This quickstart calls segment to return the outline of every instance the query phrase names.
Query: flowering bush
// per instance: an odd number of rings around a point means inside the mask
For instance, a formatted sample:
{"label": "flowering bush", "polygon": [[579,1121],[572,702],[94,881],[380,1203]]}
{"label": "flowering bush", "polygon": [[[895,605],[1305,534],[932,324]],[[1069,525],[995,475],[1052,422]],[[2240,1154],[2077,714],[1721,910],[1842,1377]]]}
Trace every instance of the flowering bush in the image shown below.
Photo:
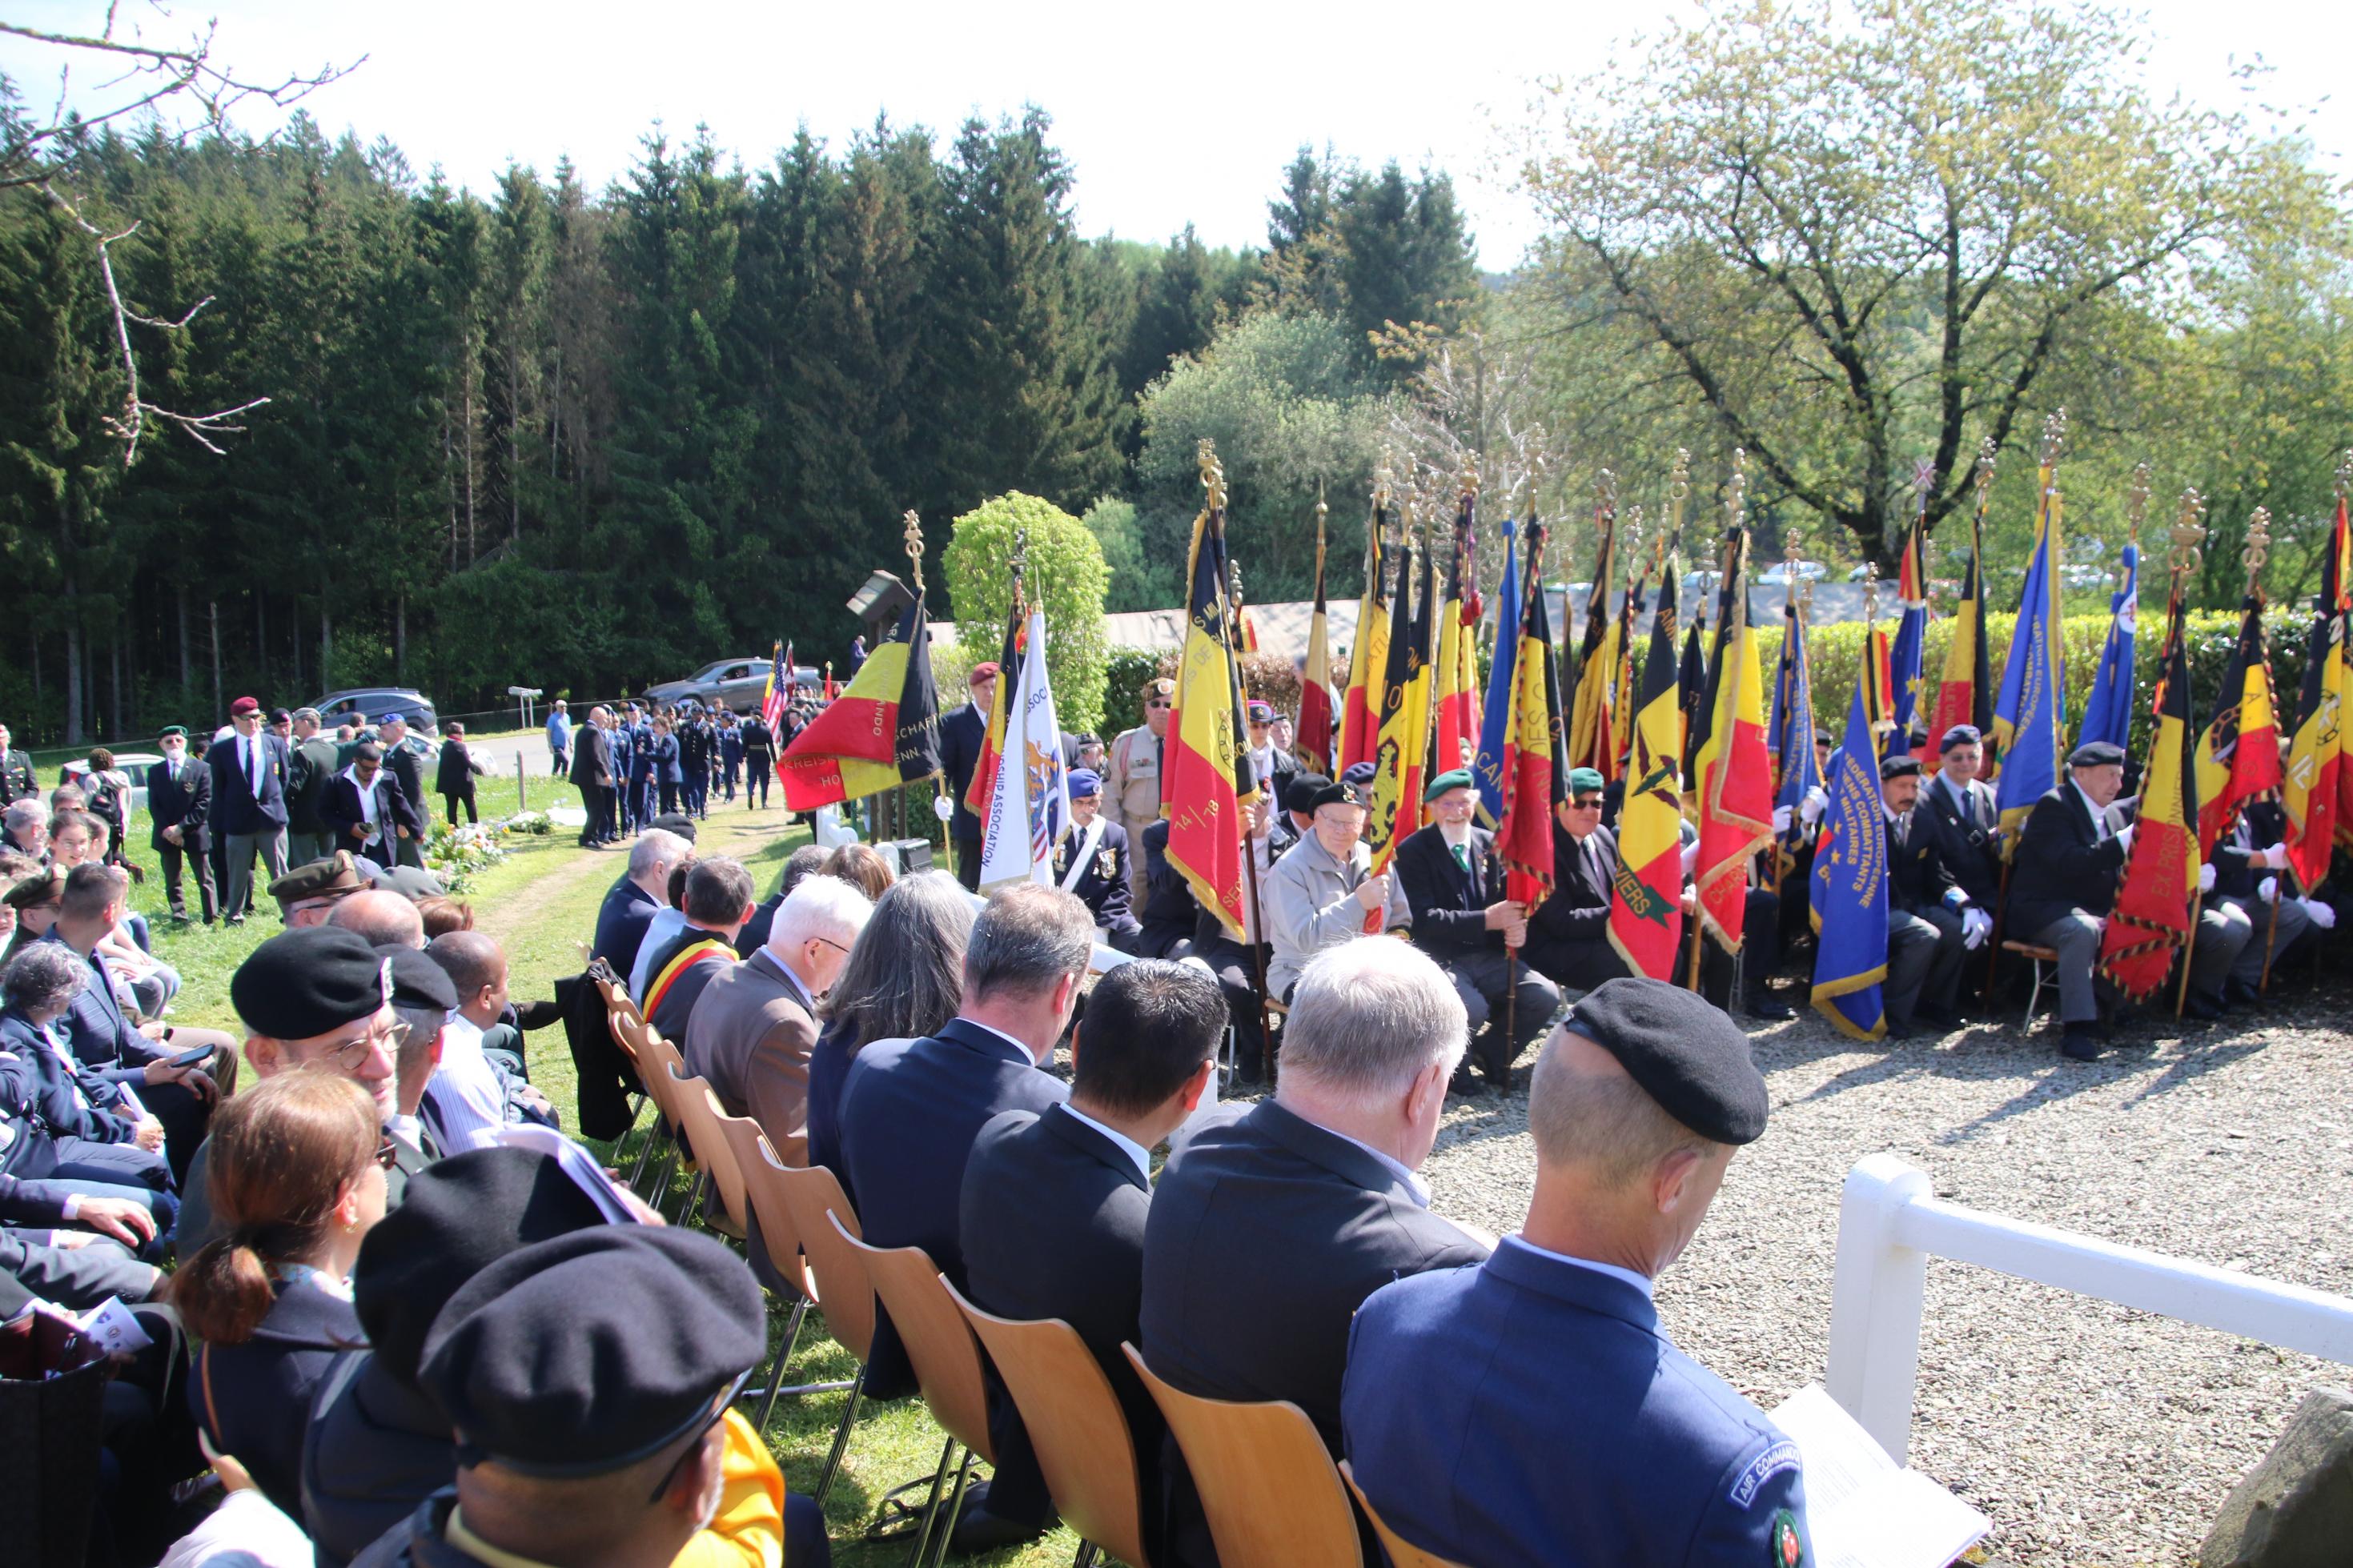
{"label": "flowering bush", "polygon": [[498,825],[501,833],[522,834],[543,837],[551,833],[553,825],[549,815],[543,811],[520,813],[506,819]]}
{"label": "flowering bush", "polygon": [[499,828],[470,823],[458,828],[438,827],[430,834],[424,854],[425,866],[452,895],[470,892],[476,874],[504,860],[507,852],[498,842]]}

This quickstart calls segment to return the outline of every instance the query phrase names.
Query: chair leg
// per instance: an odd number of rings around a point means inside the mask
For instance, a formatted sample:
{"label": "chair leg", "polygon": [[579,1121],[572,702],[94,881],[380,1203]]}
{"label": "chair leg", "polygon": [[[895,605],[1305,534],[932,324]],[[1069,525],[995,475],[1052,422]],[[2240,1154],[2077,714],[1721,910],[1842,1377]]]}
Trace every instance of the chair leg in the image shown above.
{"label": "chair leg", "polygon": [[796,1348],[808,1308],[807,1300],[804,1297],[796,1301],[786,1329],[776,1355],[771,1384],[764,1396],[755,1429],[764,1432],[783,1388],[787,1365]]}
{"label": "chair leg", "polygon": [[697,1223],[710,1182],[709,1171],[705,1168],[698,1173],[688,1187],[686,1197],[672,1223],[683,1227],[693,1227]]}
{"label": "chair leg", "polygon": [[944,1502],[934,1534],[935,1543],[932,1552],[933,1568],[941,1568],[951,1547],[954,1528],[960,1516],[962,1500],[965,1496],[975,1458],[973,1451],[965,1447],[955,1484]]}
{"label": "chair leg", "polygon": [[[645,1174],[659,1128],[659,1120],[656,1123],[646,1128],[640,1139],[638,1150],[628,1178],[628,1185],[634,1191],[638,1190],[638,1185]],[[633,1115],[630,1130],[635,1130],[636,1119]]]}
{"label": "chair leg", "polygon": [[837,1428],[833,1442],[813,1495],[817,1503],[821,1507],[839,1470],[852,1427],[860,1412],[866,1370],[862,1364],[851,1383],[842,1415]]}
{"label": "chair leg", "polygon": [[1095,1568],[1100,1560],[1101,1554],[1100,1549],[1093,1543],[1082,1540],[1071,1568]]}
{"label": "chair leg", "polygon": [[946,1440],[931,1484],[922,1520],[914,1534],[907,1568],[923,1568],[928,1558],[933,1537],[937,1525],[942,1499],[958,1445],[956,1439],[950,1436]]}

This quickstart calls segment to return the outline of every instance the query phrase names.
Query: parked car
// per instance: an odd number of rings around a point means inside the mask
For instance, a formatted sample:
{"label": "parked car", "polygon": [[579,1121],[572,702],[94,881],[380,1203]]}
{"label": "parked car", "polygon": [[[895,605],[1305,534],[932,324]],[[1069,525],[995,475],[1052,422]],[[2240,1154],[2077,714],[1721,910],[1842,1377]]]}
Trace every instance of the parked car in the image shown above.
{"label": "parked car", "polygon": [[[148,768],[164,760],[159,752],[115,751],[113,754],[115,768],[128,776],[132,783],[125,805],[126,813],[143,809],[146,803],[146,780]],[[63,763],[59,773],[59,784],[79,785],[91,770],[87,756]]]}
{"label": "parked car", "polygon": [[[1789,580],[1788,562],[1777,562],[1766,570],[1759,578],[1761,584],[1778,585],[1787,584]],[[1798,576],[1800,581],[1819,581],[1826,576],[1826,569],[1820,562],[1802,560],[1798,563]]]}
{"label": "parked car", "polygon": [[[671,704],[691,700],[705,704],[723,700],[735,712],[757,711],[767,685],[772,661],[765,658],[723,659],[711,664],[689,678],[650,685],[641,695],[646,701]],[[802,691],[813,691],[822,687],[821,672],[811,666],[797,666],[794,683]]]}
{"label": "parked car", "polygon": [[398,712],[419,735],[438,735],[438,724],[435,704],[412,688],[368,688],[334,690],[309,704],[320,712],[322,726],[330,731],[344,721],[373,725],[386,714]]}

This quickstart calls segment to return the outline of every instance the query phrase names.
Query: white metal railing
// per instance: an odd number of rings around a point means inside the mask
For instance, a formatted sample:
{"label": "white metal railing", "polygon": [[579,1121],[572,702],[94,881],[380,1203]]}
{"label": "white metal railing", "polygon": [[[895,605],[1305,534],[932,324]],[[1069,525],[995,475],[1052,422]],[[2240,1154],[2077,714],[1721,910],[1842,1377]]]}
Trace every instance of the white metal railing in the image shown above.
{"label": "white metal railing", "polygon": [[1885,1152],[1859,1161],[1844,1183],[1835,1261],[1827,1390],[1899,1463],[1906,1460],[1915,1394],[1926,1259],[1931,1254],[2344,1363],[2353,1363],[2353,1299],[2252,1276],[1947,1203],[1934,1197],[1927,1174]]}

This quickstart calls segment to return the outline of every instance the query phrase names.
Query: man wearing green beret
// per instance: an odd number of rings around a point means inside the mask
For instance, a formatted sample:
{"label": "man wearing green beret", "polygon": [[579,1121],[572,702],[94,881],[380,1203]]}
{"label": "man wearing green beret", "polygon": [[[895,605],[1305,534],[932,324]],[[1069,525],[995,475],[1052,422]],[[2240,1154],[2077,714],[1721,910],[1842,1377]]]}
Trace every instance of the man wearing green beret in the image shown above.
{"label": "man wearing green beret", "polygon": [[[1528,910],[1505,896],[1504,868],[1491,833],[1472,825],[1476,798],[1470,772],[1456,768],[1431,780],[1424,797],[1434,821],[1405,839],[1394,857],[1394,869],[1411,914],[1412,940],[1446,970],[1467,1010],[1472,1050],[1489,1086],[1503,1090],[1511,1086],[1511,1065],[1522,1050],[1543,1035],[1560,1001],[1559,988],[1541,973],[1516,961],[1528,941]],[[1476,1087],[1466,1068],[1457,1072],[1453,1088],[1465,1092]],[[1513,1026],[1507,1035],[1504,1019],[1509,1011]]]}
{"label": "man wearing green beret", "polygon": [[210,853],[211,773],[209,768],[189,757],[186,729],[174,724],[160,731],[159,746],[164,759],[147,770],[147,800],[151,821],[151,847],[158,852],[172,920],[184,924],[188,920],[182,882],[183,859],[195,872],[203,921],[209,926],[216,918],[217,899]]}

